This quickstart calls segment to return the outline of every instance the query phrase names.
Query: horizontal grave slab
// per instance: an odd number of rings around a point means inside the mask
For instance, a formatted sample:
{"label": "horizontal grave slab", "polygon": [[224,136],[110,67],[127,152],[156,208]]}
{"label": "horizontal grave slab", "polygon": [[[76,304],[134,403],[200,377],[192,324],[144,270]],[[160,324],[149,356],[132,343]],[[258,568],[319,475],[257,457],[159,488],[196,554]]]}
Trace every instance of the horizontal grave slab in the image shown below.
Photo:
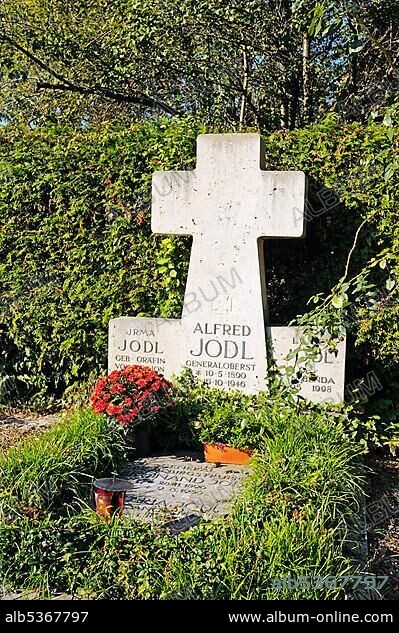
{"label": "horizontal grave slab", "polygon": [[237,466],[221,466],[217,468],[212,464],[204,463],[198,456],[187,462],[184,456],[155,456],[137,460],[123,468],[123,478],[130,480],[135,487],[126,494],[125,510],[136,518],[146,521],[178,520],[194,515],[220,516],[230,511],[232,502],[240,490],[243,480],[250,471],[249,467]]}

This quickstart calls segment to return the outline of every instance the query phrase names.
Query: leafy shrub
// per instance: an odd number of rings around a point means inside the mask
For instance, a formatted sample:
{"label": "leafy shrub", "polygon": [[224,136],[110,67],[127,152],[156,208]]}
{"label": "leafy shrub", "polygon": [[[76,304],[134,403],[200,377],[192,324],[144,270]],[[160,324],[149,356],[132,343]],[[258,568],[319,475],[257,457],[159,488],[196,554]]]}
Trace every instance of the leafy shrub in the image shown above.
{"label": "leafy shrub", "polygon": [[53,128],[29,131],[0,127],[0,358],[1,374],[8,378],[10,387],[3,397],[19,401],[35,396],[37,405],[43,405],[43,396],[61,398],[67,388],[67,399],[86,382],[106,372],[108,321],[123,314],[173,316],[180,310],[188,259],[188,239],[152,235],[150,227],[151,175],[156,170],[190,168],[195,154],[195,138],[202,128],[189,119],[172,125],[161,120],[133,126],[129,129],[102,128],[101,132]]}
{"label": "leafy shrub", "polygon": [[253,448],[259,446],[266,431],[262,414],[268,400],[265,395],[257,396],[247,395],[240,392],[224,391],[208,386],[205,381],[195,377],[191,369],[186,368],[173,380],[173,388],[170,394],[172,405],[164,424],[156,429],[154,437],[159,448],[178,447],[201,448],[201,442],[223,442],[239,448]]}
{"label": "leafy shrub", "polygon": [[398,449],[399,436],[398,421],[398,404],[393,400],[379,399],[368,405],[367,409],[358,404],[353,405],[307,402],[297,396],[295,385],[291,390],[280,377],[274,376],[269,382],[269,394],[264,392],[257,395],[249,395],[238,392],[226,392],[209,386],[202,380],[195,377],[190,369],[186,368],[174,379],[171,394],[171,406],[162,424],[157,426],[153,437],[157,449],[164,451],[177,448],[202,449],[202,442],[213,442],[220,441],[242,449],[253,448],[262,449],[265,441],[281,419],[295,414],[301,416],[304,411],[321,418],[325,416],[335,420],[342,430],[343,435],[364,452],[384,446],[388,446],[394,455]]}
{"label": "leafy shrub", "polygon": [[238,400],[222,404],[213,411],[203,415],[198,422],[199,436],[202,442],[209,443],[221,443],[236,448],[244,450],[254,449],[262,446],[264,438],[268,435],[269,429],[265,418],[264,411],[256,408],[256,404],[247,408],[241,398],[236,398]]}

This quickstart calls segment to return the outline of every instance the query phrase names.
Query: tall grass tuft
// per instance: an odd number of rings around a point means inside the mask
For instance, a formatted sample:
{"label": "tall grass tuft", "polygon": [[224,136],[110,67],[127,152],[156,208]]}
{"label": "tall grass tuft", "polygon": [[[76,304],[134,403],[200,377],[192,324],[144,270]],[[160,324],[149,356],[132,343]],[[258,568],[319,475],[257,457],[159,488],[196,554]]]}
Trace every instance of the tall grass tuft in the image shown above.
{"label": "tall grass tuft", "polygon": [[[349,543],[352,524],[360,509],[363,485],[360,451],[345,438],[339,420],[313,412],[303,414],[287,411],[275,421],[273,436],[267,439],[254,464],[254,472],[231,514],[212,529],[210,525],[201,527],[182,538],[180,547],[171,556],[168,567],[168,573],[164,575],[161,593],[164,598],[175,597],[197,599],[318,599],[335,598],[344,594],[339,589],[339,581],[330,581],[328,587],[315,588],[318,576],[324,579],[346,575],[355,565],[344,552],[345,545]],[[288,578],[298,581],[302,576],[310,579],[299,586],[288,586]]]}
{"label": "tall grass tuft", "polygon": [[16,501],[21,507],[29,508],[32,513],[46,509],[59,509],[78,498],[88,499],[90,487],[93,477],[108,474],[117,467],[118,462],[123,453],[123,445],[117,429],[109,425],[104,417],[86,409],[68,415],[65,419],[38,436],[28,438],[10,449],[7,453],[0,455],[0,509]]}

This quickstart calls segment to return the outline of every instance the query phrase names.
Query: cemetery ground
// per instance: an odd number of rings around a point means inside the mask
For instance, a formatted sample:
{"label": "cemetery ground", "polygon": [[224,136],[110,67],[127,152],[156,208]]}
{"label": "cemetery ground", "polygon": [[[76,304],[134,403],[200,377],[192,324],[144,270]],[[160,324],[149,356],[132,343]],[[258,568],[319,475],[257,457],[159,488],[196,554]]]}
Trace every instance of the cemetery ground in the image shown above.
{"label": "cemetery ground", "polygon": [[0,412],[0,452],[3,452],[20,440],[34,434],[40,433],[54,423],[59,420],[59,414],[40,416],[33,413],[27,414],[10,410],[8,413]]}
{"label": "cemetery ground", "polygon": [[[124,516],[114,518],[107,524],[96,515],[91,500],[91,484],[94,477],[106,476],[126,462],[126,444],[119,430],[103,417],[87,409],[65,412],[57,422],[57,417],[40,419],[36,433],[32,419],[19,425],[29,427],[29,434],[16,434],[14,446],[2,419],[0,436],[8,438],[0,456],[1,486],[0,569],[4,589],[17,592],[12,597],[69,596],[94,599],[229,599],[331,599],[354,596],[349,586],[339,591],[331,578],[352,574],[389,576],[389,582],[378,595],[379,599],[398,599],[397,572],[399,496],[399,473],[396,460],[375,453],[365,461],[373,472],[364,477],[363,459],[358,449],[345,437],[344,420],[317,410],[304,412],[283,401],[268,404],[265,410],[266,417],[273,420],[273,429],[254,461],[253,469],[230,514],[217,518],[203,517],[199,524],[179,534],[173,534],[162,524],[153,525]],[[272,582],[301,576],[328,578],[331,584],[320,589],[277,587]],[[366,559],[357,553],[362,536],[355,524],[363,512],[362,489],[366,491],[369,551]],[[357,597],[367,599],[367,589],[362,586]],[[179,432],[185,434],[188,428],[180,426]],[[186,414],[192,401],[186,403]]]}

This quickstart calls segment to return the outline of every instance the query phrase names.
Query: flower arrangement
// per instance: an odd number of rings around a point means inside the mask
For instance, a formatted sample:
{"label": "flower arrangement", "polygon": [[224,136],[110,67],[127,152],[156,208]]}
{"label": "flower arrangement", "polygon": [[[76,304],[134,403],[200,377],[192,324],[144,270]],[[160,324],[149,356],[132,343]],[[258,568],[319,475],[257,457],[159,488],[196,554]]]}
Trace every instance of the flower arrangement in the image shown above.
{"label": "flower arrangement", "polygon": [[112,371],[108,376],[100,378],[96,384],[90,399],[93,410],[97,413],[103,413],[115,419],[122,425],[133,425],[145,421],[150,421],[154,419],[159,411],[169,403],[168,393],[172,385],[160,374],[150,368],[145,366],[131,365],[119,370]]}
{"label": "flower arrangement", "polygon": [[209,386],[202,380],[194,376],[190,369],[186,368],[174,381],[173,399],[174,405],[174,416],[170,417],[175,423],[172,432],[177,433],[193,446],[198,442],[205,444],[222,444],[238,450],[248,451],[261,448],[265,439],[273,433],[274,420],[277,416],[273,399],[265,392],[251,395],[233,391],[224,391]]}

